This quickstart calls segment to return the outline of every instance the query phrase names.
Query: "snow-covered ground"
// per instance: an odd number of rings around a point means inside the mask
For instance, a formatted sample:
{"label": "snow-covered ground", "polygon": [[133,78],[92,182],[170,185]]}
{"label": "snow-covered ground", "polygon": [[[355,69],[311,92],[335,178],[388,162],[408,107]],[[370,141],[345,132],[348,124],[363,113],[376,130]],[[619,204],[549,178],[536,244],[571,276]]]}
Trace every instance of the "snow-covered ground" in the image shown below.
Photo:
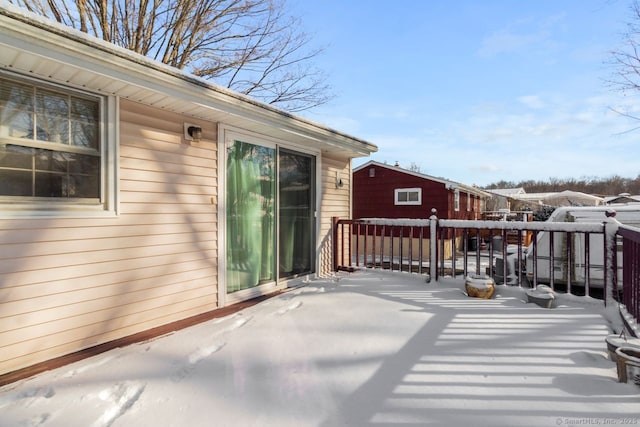
{"label": "snow-covered ground", "polygon": [[560,295],[555,309],[545,309],[527,303],[524,290],[499,286],[494,300],[467,298],[462,279],[426,284],[423,277],[402,273],[362,271],[314,281],[225,318],[211,321],[144,343],[119,349],[0,388],[0,425],[5,426],[363,426],[394,425],[501,426],[640,425],[640,386],[618,383],[615,364],[607,359],[605,337],[613,329],[599,300]]}

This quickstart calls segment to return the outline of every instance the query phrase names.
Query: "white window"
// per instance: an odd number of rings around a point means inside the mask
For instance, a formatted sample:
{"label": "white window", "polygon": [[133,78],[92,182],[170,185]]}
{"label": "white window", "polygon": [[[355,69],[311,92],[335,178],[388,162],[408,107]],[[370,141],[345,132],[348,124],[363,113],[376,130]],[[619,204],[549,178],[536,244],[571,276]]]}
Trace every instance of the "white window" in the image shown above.
{"label": "white window", "polygon": [[3,213],[32,211],[37,215],[74,210],[99,212],[114,211],[114,186],[107,184],[115,182],[115,161],[108,162],[114,155],[105,136],[107,98],[26,79],[15,78],[0,74],[0,202]]}
{"label": "white window", "polygon": [[455,211],[459,211],[460,209],[460,195],[459,190],[455,190],[454,195],[454,209]]}
{"label": "white window", "polygon": [[421,188],[405,188],[403,189],[395,189],[395,205],[422,205]]}
{"label": "white window", "polygon": [[471,201],[472,197],[470,193],[467,193],[467,211],[471,211]]}

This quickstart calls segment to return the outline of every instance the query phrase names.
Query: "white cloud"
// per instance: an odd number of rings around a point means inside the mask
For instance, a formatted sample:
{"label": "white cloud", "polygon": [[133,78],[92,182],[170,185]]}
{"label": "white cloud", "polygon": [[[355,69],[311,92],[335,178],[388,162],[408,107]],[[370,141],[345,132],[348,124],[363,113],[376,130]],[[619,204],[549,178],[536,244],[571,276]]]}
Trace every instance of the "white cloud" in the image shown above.
{"label": "white cloud", "polygon": [[525,96],[518,97],[518,101],[522,104],[529,108],[534,109],[541,109],[545,107],[546,105],[544,101],[537,95],[529,95]]}
{"label": "white cloud", "polygon": [[509,32],[506,28],[483,39],[482,45],[478,51],[478,55],[482,57],[491,57],[505,53],[518,52],[524,50],[531,45],[542,41],[549,37],[549,35],[545,33],[529,34],[517,34]]}
{"label": "white cloud", "polygon": [[501,54],[516,53],[525,52],[529,54],[541,48],[545,51],[556,47],[558,43],[553,40],[552,35],[558,25],[563,19],[563,15],[555,15],[542,19],[526,19],[515,21],[487,36],[483,39],[480,47],[477,52],[478,56],[486,58],[497,56]]}
{"label": "white cloud", "polygon": [[[615,135],[618,131],[625,128],[625,119],[608,111],[607,105],[615,97],[606,95],[570,99],[557,95],[530,95],[514,99],[511,105],[505,105],[500,108],[481,108],[477,105],[468,106],[468,116],[463,110],[456,120],[429,122],[423,126],[429,130],[419,134],[397,127],[395,135],[378,135],[368,137],[381,147],[376,159],[393,163],[398,160],[403,167],[415,162],[424,173],[470,184],[484,185],[504,179],[518,182],[525,179],[540,179],[591,176],[609,176],[615,172],[623,176],[635,176],[640,170],[630,159],[636,158],[637,149],[634,135]],[[612,164],[611,158],[619,159]]]}

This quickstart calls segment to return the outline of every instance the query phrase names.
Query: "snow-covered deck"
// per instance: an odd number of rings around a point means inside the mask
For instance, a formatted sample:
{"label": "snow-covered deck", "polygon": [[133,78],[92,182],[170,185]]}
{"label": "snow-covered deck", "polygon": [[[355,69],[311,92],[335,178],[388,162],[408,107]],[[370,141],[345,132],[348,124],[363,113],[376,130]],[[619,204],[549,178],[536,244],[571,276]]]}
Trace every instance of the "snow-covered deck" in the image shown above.
{"label": "snow-covered deck", "polygon": [[640,386],[618,383],[615,364],[607,359],[605,337],[612,329],[601,300],[559,294],[557,309],[544,309],[527,302],[523,289],[499,286],[493,300],[467,298],[462,280],[445,279],[427,284],[423,276],[375,271],[364,271],[316,280],[230,316],[215,320],[148,342],[112,351],[0,389],[0,425],[89,426],[327,426],[424,425],[549,426],[587,424],[640,424]]}

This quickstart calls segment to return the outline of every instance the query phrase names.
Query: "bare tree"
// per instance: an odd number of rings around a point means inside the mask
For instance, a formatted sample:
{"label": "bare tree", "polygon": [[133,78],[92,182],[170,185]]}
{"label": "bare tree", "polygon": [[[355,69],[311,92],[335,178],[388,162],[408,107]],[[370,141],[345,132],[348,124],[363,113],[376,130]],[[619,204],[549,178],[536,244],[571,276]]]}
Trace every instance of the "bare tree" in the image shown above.
{"label": "bare tree", "polygon": [[[622,37],[622,42],[621,47],[613,50],[610,54],[611,58],[609,62],[613,69],[613,75],[607,82],[613,89],[620,90],[623,94],[630,93],[637,93],[640,89],[640,4],[637,0],[633,0],[630,6],[630,18],[627,23],[627,27]],[[613,108],[611,108],[613,111],[631,119],[640,120],[640,118],[633,114]],[[640,127],[636,127],[628,131],[636,130]]]}
{"label": "bare tree", "polygon": [[421,171],[421,166],[414,162],[411,162],[407,170],[414,172],[420,173]]}
{"label": "bare tree", "polygon": [[286,15],[284,0],[9,0],[14,4],[115,44],[210,80],[221,85],[292,112],[302,111],[325,103],[331,99],[325,75],[313,65],[313,61],[323,50],[311,47],[311,38],[300,30],[299,18]]}

